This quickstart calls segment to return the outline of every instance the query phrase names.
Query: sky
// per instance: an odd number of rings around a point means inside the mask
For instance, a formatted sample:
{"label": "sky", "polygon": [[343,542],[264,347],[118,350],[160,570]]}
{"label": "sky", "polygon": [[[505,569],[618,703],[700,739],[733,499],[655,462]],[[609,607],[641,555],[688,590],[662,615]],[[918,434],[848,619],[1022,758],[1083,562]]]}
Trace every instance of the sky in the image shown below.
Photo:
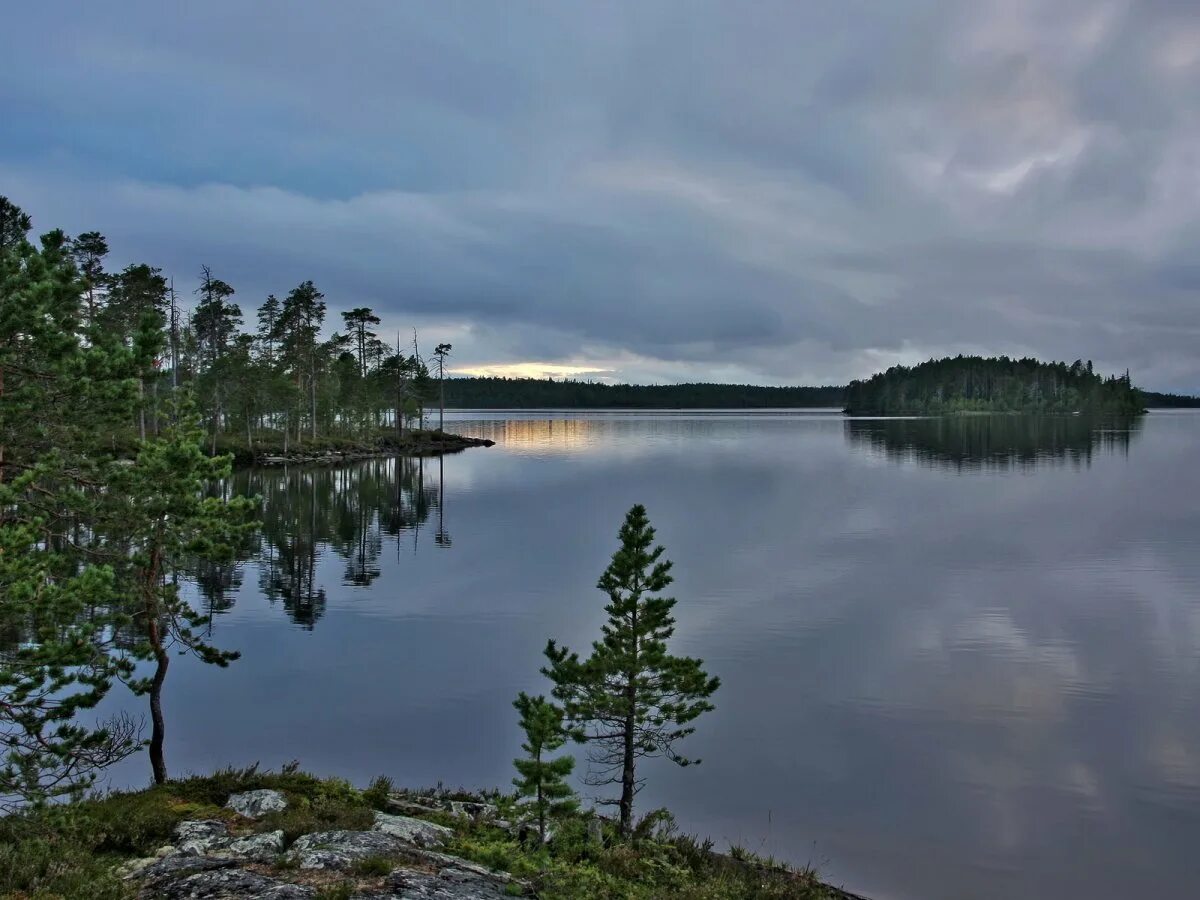
{"label": "sky", "polygon": [[1200,7],[1192,0],[904,0],[545,2],[130,2],[10,4],[0,41],[0,191],[31,214],[38,229],[102,230],[111,244],[110,269],[141,260],[162,267],[188,295],[203,264],[232,285],[249,322],[262,299],[311,278],[325,294],[333,327],[341,310],[367,304],[382,316],[382,336],[453,344],[453,372],[567,376],[660,383],[696,380],[828,385],[936,356],[973,353],[1093,360],[1101,372],[1130,372],[1144,388],[1200,393]]}

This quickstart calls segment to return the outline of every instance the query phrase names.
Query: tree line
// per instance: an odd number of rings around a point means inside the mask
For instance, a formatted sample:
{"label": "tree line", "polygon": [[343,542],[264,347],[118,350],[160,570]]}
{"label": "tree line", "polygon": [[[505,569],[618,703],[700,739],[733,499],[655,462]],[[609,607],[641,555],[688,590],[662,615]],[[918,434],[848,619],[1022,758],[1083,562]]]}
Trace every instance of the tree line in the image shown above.
{"label": "tree line", "polygon": [[253,310],[244,312],[234,287],[205,265],[201,267],[190,314],[162,269],[140,262],[111,273],[104,266],[110,249],[104,235],[94,230],[64,241],[63,251],[74,262],[82,287],[81,326],[88,331],[131,346],[138,336],[155,332],[156,352],[146,355],[138,378],[139,402],[135,424],[140,438],[160,431],[165,410],[183,389],[195,397],[213,454],[222,446],[269,444],[287,451],[289,444],[333,436],[367,439],[387,428],[403,432],[438,396],[431,368],[441,374],[452,345],[439,343],[427,361],[415,335],[404,343],[383,341],[377,330],[381,320],[370,307],[357,307],[340,313],[340,328],[326,338],[327,308],[325,296],[310,279],[303,281],[280,297],[270,293]]}
{"label": "tree line", "polygon": [[[848,386],[786,387],[707,383],[654,385],[612,384],[595,381],[497,377],[449,377],[444,382],[445,404],[451,408],[468,409],[513,409],[536,408],[567,409],[702,409],[841,408],[847,405]],[[1200,407],[1200,398],[1180,395],[1141,392],[1147,407]]]}
{"label": "tree line", "polygon": [[1139,415],[1146,408],[1141,392],[1132,386],[1128,372],[1106,378],[1094,372],[1092,362],[1077,360],[1072,364],[1057,362],[1046,363],[1032,358],[1012,359],[1004,356],[992,358],[961,356],[931,360],[913,367],[895,366],[866,380],[852,382],[846,389],[846,413],[853,415],[924,415],[974,411],[989,412],[1064,413],[1083,412],[1106,415]]}
{"label": "tree line", "polygon": [[611,384],[592,381],[494,377],[452,377],[445,380],[445,402],[448,407],[473,409],[534,408],[635,408],[639,409],[706,408],[758,408],[840,407],[844,400],[844,387],[769,387],[749,385],[702,383],[654,385]]}

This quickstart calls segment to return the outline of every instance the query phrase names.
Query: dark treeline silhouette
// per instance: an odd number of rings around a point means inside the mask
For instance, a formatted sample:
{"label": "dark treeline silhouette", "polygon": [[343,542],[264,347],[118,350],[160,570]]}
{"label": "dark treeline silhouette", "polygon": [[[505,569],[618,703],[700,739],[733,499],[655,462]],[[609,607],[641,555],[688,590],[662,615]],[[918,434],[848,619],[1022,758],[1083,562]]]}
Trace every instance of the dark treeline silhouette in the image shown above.
{"label": "dark treeline silhouette", "polygon": [[1097,452],[1127,454],[1131,442],[1140,431],[1142,420],[1134,417],[1096,418],[1085,416],[1027,416],[982,415],[927,418],[867,419],[847,419],[844,423],[846,439],[852,447],[869,449],[886,454],[891,459],[959,471],[1027,470],[1046,465],[1089,465]]}
{"label": "dark treeline silhouette", "polygon": [[1167,393],[1143,391],[1142,395],[1146,408],[1200,408],[1200,397]]}
{"label": "dark treeline silhouette", "polygon": [[533,408],[638,408],[755,408],[840,407],[844,400],[844,387],[777,387],[708,383],[693,383],[662,385],[611,384],[587,381],[492,377],[446,378],[445,397],[447,407],[473,409]]}
{"label": "dark treeline silhouette", "polygon": [[867,380],[851,382],[846,391],[846,413],[853,415],[921,415],[979,411],[1050,413],[1086,412],[1107,415],[1136,415],[1144,411],[1145,405],[1140,392],[1132,386],[1128,374],[1106,378],[1094,373],[1091,361],[1076,360],[1073,364],[1003,357],[991,358],[961,356],[927,361],[914,367],[896,366]]}
{"label": "dark treeline silhouette", "polygon": [[[610,384],[588,381],[490,377],[453,377],[445,380],[445,401],[447,407],[463,409],[687,409],[842,408],[846,406],[848,388],[844,386],[783,387],[706,383],[663,385]],[[1141,392],[1146,407],[1200,407],[1200,398],[1179,395]]]}

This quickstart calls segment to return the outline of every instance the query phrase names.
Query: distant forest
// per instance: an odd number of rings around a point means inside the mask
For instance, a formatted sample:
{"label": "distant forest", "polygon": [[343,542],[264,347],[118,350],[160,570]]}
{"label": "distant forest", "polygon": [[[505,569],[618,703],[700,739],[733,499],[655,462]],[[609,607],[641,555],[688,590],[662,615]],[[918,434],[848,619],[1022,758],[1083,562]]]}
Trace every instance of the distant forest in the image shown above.
{"label": "distant forest", "polygon": [[449,378],[445,382],[445,399],[447,407],[474,409],[535,408],[747,408],[839,407],[843,404],[845,388],[841,386],[819,387],[776,387],[707,383],[660,385],[611,384],[585,381],[491,377]]}
{"label": "distant forest", "polygon": [[1057,362],[1046,363],[1033,359],[989,358],[960,356],[929,361],[913,367],[895,366],[866,380],[851,382],[846,391],[846,413],[853,415],[912,415],[964,412],[1001,412],[1058,413],[1081,412],[1111,415],[1135,415],[1144,411],[1146,404],[1142,393],[1132,386],[1128,373],[1106,378],[1094,372],[1092,362],[1077,360],[1072,364]]}
{"label": "distant forest", "polygon": [[[670,409],[797,408],[842,408],[846,406],[848,388],[843,386],[801,387],[776,387],[707,383],[664,385],[610,384],[584,381],[491,377],[447,377],[444,385],[447,407],[463,409],[522,409],[527,408],[578,409],[587,408]],[[1200,407],[1200,398],[1141,391],[1144,407]],[[1069,374],[1071,367],[1064,364],[1049,364],[1064,370]],[[1015,362],[1045,365],[1034,361],[1024,360]],[[1059,411],[1042,405],[1042,411]],[[978,406],[961,408],[1011,408]],[[872,384],[873,380],[857,384]]]}
{"label": "distant forest", "polygon": [[1195,408],[1200,407],[1200,397],[1156,392],[1142,391],[1142,395],[1145,402],[1145,406],[1149,408]]}

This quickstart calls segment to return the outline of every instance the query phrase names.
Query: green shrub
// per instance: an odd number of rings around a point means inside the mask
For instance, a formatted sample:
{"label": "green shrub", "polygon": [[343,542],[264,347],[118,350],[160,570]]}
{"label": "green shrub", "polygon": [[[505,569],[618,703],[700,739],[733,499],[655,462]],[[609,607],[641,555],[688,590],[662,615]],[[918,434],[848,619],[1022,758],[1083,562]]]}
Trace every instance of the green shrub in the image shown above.
{"label": "green shrub", "polygon": [[111,860],[94,854],[90,847],[61,839],[42,837],[34,837],[12,842],[0,842],[0,897],[57,898],[64,900],[120,900],[129,896],[130,890],[112,870]]}
{"label": "green shrub", "polygon": [[370,856],[354,862],[353,870],[354,874],[360,877],[375,877],[389,875],[397,866],[397,862],[386,856]]}
{"label": "green shrub", "polygon": [[387,809],[389,796],[394,790],[393,780],[386,776],[380,775],[374,778],[367,789],[362,794],[364,801],[372,808],[380,811]]}

